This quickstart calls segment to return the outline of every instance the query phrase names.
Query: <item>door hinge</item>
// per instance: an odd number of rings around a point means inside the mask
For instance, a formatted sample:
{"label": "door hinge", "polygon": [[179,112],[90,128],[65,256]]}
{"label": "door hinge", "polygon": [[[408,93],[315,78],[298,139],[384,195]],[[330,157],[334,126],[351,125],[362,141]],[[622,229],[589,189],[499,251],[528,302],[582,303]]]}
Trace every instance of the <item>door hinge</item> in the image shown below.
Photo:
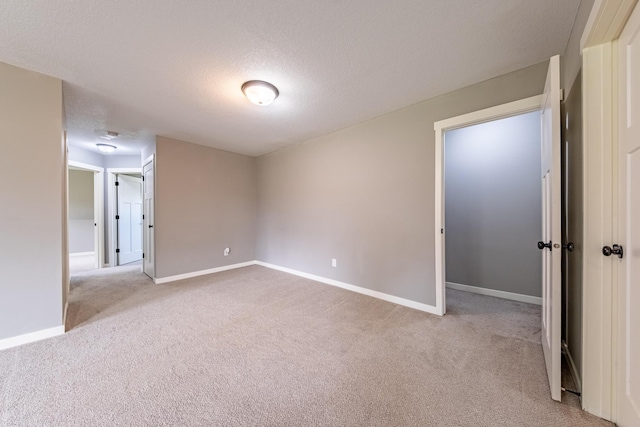
{"label": "door hinge", "polygon": [[144,176],[142,176],[142,180],[144,183],[145,179]]}
{"label": "door hinge", "polygon": [[120,219],[118,214],[117,216],[116,214],[115,219],[118,220]]}
{"label": "door hinge", "polygon": [[119,186],[119,182],[117,180],[115,183],[115,186]]}
{"label": "door hinge", "polygon": [[119,253],[120,251],[117,247],[116,249],[116,253]]}
{"label": "door hinge", "polygon": [[143,213],[142,217],[143,221],[145,219],[145,215]]}
{"label": "door hinge", "polygon": [[145,258],[145,254],[143,252],[142,254],[142,258],[144,259]]}

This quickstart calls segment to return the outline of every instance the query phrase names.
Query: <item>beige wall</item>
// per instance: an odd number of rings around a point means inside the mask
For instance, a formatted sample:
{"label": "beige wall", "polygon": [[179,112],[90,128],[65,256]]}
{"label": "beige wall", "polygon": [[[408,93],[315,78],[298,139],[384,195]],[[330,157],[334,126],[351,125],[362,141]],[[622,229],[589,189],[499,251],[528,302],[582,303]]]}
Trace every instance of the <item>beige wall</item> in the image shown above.
{"label": "beige wall", "polygon": [[[156,277],[160,278],[255,260],[256,211],[256,193],[255,158],[157,136],[156,143],[156,178],[155,207]],[[228,257],[223,256],[224,247],[229,247],[231,251]]]}
{"label": "beige wall", "polygon": [[[271,263],[435,306],[434,263],[434,122],[443,119],[542,93],[548,64],[544,63],[521,70],[389,113],[356,126],[328,135],[258,158],[258,224],[257,259]],[[338,268],[331,268],[331,258],[337,258]]]}
{"label": "beige wall", "polygon": [[0,212],[0,234],[2,241],[0,248],[0,339],[16,336],[62,325],[63,283],[63,178],[65,169],[62,144],[62,84],[60,80],[0,63],[0,128],[2,132],[2,154],[0,158],[0,193],[2,197],[2,208]]}

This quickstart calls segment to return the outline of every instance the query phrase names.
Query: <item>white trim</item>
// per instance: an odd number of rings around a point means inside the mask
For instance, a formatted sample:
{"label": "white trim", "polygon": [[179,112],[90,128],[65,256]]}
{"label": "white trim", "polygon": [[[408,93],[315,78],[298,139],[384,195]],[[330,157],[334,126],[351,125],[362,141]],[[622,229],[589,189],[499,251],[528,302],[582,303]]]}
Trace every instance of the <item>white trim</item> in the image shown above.
{"label": "white trim", "polygon": [[608,43],[618,38],[635,5],[638,0],[595,0],[581,39],[580,48],[583,49],[601,44]]}
{"label": "white trim", "polygon": [[434,123],[434,130],[440,130],[445,131],[474,125],[499,119],[518,115],[533,111],[540,110],[543,100],[543,94],[531,97],[469,113],[438,121]]}
{"label": "white trim", "polygon": [[[97,224],[97,234],[94,230],[94,249],[93,253],[96,257],[95,268],[104,268],[104,168],[97,166],[72,160],[67,160],[67,168],[78,169],[94,172],[93,188],[94,192],[94,223]],[[68,179],[67,186],[66,190],[68,193]],[[68,237],[68,225],[67,227],[67,239]],[[68,221],[68,211],[67,213],[67,223]]]}
{"label": "white trim", "polygon": [[435,235],[435,258],[436,314],[442,315],[446,313],[445,270],[446,265],[445,256],[445,240],[443,230],[445,229],[444,216],[444,132],[450,130],[522,114],[540,109],[543,101],[542,94],[532,97],[485,109],[439,121],[434,123],[435,139],[435,223],[434,231]]}
{"label": "white trim", "polygon": [[79,168],[84,170],[88,170],[96,172],[103,172],[104,168],[97,166],[72,160],[68,160],[68,166],[74,168]]}
{"label": "white trim", "polygon": [[109,232],[109,265],[118,266],[116,259],[117,259],[115,243],[117,240],[117,231],[115,225],[115,176],[121,173],[138,173],[142,174],[142,167],[134,168],[106,168],[107,178],[107,203]]}
{"label": "white trim", "polygon": [[70,253],[69,256],[70,258],[77,257],[87,256],[91,256],[95,255],[95,252],[93,251],[89,251],[91,252],[84,252]]}
{"label": "white trim", "polygon": [[446,287],[451,289],[468,292],[515,301],[538,305],[542,305],[542,298],[538,297],[515,293],[467,285],[450,282],[446,282]]}
{"label": "white trim", "polygon": [[613,377],[614,319],[613,274],[611,261],[602,256],[601,248],[614,242],[614,222],[617,217],[614,211],[614,142],[616,138],[616,119],[613,108],[616,103],[616,67],[614,42],[590,47],[583,50],[583,195],[583,230],[582,341],[582,409],[602,418],[612,420],[614,415]]}
{"label": "white trim", "polygon": [[66,300],[63,313],[63,326],[65,333],[66,331],[66,321],[69,304],[68,300],[67,302]]}
{"label": "white trim", "polygon": [[153,280],[155,284],[160,284],[172,282],[186,279],[201,276],[220,272],[244,267],[254,265],[256,264],[256,261],[251,261],[229,265],[198,271],[160,278],[154,278]]}
{"label": "white trim", "polygon": [[259,261],[255,261],[254,264],[281,271],[298,276],[313,280],[322,283],[334,286],[358,293],[404,306],[432,314],[440,315],[436,307],[395,296],[372,290],[354,285],[315,275]]}
{"label": "white trim", "polygon": [[37,341],[65,334],[65,329],[64,325],[51,328],[38,331],[17,336],[0,340],[0,350],[2,350]]}
{"label": "white trim", "polygon": [[582,389],[582,384],[580,375],[575,365],[574,360],[569,349],[568,345],[563,340],[562,344],[564,353],[567,359],[569,366],[571,374],[576,385],[577,391],[581,393]]}

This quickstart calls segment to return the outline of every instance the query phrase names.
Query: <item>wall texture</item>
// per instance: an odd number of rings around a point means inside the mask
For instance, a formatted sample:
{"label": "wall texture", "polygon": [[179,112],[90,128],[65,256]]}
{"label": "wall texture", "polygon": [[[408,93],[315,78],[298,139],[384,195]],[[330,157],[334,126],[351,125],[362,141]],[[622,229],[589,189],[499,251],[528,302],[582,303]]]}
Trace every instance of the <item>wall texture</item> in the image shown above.
{"label": "wall texture", "polygon": [[94,172],[69,169],[68,191],[69,239],[69,253],[90,252],[94,252]]}
{"label": "wall texture", "polygon": [[[481,109],[540,94],[546,77],[547,63],[542,63],[392,112],[350,128],[273,153],[258,158],[258,226],[257,259],[274,264],[333,279],[426,304],[435,305],[434,264],[434,122]],[[337,259],[337,268],[331,266],[331,258]]]}
{"label": "wall texture", "polygon": [[[156,277],[160,278],[255,260],[256,210],[256,158],[245,156],[157,136],[156,145],[156,178],[155,207]],[[223,249],[230,247],[230,255],[224,258]]]}
{"label": "wall texture", "polygon": [[562,72],[561,76],[562,78],[561,86],[564,90],[566,99],[576,83],[581,87],[581,79],[576,78],[582,66],[582,59],[580,47],[580,42],[590,14],[594,4],[595,0],[581,0],[577,15],[570,36],[566,49],[561,62]]}
{"label": "wall texture", "polygon": [[63,277],[63,266],[66,256],[63,252],[63,180],[64,166],[62,134],[62,82],[57,79],[0,63],[0,124],[3,152],[0,158],[0,193],[3,197],[0,212],[0,234],[2,241],[0,248],[0,340],[6,338],[55,327],[62,326],[63,293],[66,288]]}
{"label": "wall texture", "polygon": [[541,297],[541,256],[536,244],[541,235],[541,215],[540,158],[541,146],[540,115],[539,111],[445,132],[445,199],[446,281],[461,284],[532,296]]}

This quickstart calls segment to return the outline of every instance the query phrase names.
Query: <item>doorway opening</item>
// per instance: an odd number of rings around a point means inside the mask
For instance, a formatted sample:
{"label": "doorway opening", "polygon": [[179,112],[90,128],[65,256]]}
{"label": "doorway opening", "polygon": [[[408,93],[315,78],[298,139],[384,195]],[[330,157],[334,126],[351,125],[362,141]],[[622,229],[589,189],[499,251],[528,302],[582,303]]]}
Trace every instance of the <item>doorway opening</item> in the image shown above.
{"label": "doorway opening", "polygon": [[104,230],[103,225],[104,219],[103,210],[104,172],[102,168],[69,160],[68,165],[68,219],[69,271],[71,275],[84,271],[96,269],[104,267]]}
{"label": "doorway opening", "polygon": [[107,168],[108,177],[109,223],[109,262],[112,267],[134,263],[142,263],[143,253],[143,246],[142,241],[143,237],[142,176],[141,168]]}
{"label": "doorway opening", "polygon": [[541,305],[542,260],[536,244],[542,234],[542,201],[540,183],[541,157],[541,111],[537,110],[504,118],[445,131],[444,149],[445,235],[445,274],[446,290],[453,289],[533,304]]}
{"label": "doorway opening", "polygon": [[[436,208],[435,212],[436,232],[435,246],[436,269],[436,311],[443,316],[446,312],[446,286],[448,281],[451,289],[459,284],[458,289],[471,290],[472,283],[455,283],[456,277],[447,277],[447,254],[445,236],[445,226],[447,230],[447,236],[450,231],[454,233],[454,249],[464,248],[465,252],[473,250],[473,256],[481,259],[495,256],[493,249],[478,251],[478,243],[474,243],[475,247],[471,247],[469,237],[459,231],[450,230],[446,221],[446,181],[445,135],[449,134],[450,140],[477,131],[476,125],[495,126],[494,122],[535,113],[539,114],[543,101],[543,96],[535,96],[530,98],[467,114],[435,123],[436,149]],[[481,213],[476,211],[465,212],[469,207],[462,206],[462,216],[455,219],[463,229],[476,223]],[[501,182],[502,177],[499,170],[491,171],[493,176],[488,178],[483,192],[492,191],[492,186],[508,186],[509,182]],[[502,229],[495,229],[487,231],[491,234],[488,245],[508,238]],[[463,176],[468,176],[474,167],[462,158],[461,164],[455,167],[461,170]],[[482,194],[468,193],[467,197],[464,192],[457,196],[461,200],[450,200],[454,205],[464,202],[465,198],[482,196]],[[483,293],[495,296],[508,296],[504,293],[487,291]],[[487,153],[476,145],[475,149],[483,157],[493,153]],[[451,183],[465,191],[465,186],[463,181]],[[538,192],[538,204],[541,200],[538,168],[537,188]],[[535,157],[540,165],[540,150]],[[540,131],[538,131],[538,147],[540,147]],[[492,208],[491,203],[478,202]],[[472,156],[466,156],[475,163],[476,159]],[[505,291],[494,286],[494,291]],[[479,290],[481,287],[475,286],[472,290]],[[474,237],[476,241],[483,236]],[[484,278],[479,283],[486,283]],[[536,215],[540,216],[540,209]],[[455,237],[456,232],[460,237]],[[535,239],[539,239],[540,233]]]}

